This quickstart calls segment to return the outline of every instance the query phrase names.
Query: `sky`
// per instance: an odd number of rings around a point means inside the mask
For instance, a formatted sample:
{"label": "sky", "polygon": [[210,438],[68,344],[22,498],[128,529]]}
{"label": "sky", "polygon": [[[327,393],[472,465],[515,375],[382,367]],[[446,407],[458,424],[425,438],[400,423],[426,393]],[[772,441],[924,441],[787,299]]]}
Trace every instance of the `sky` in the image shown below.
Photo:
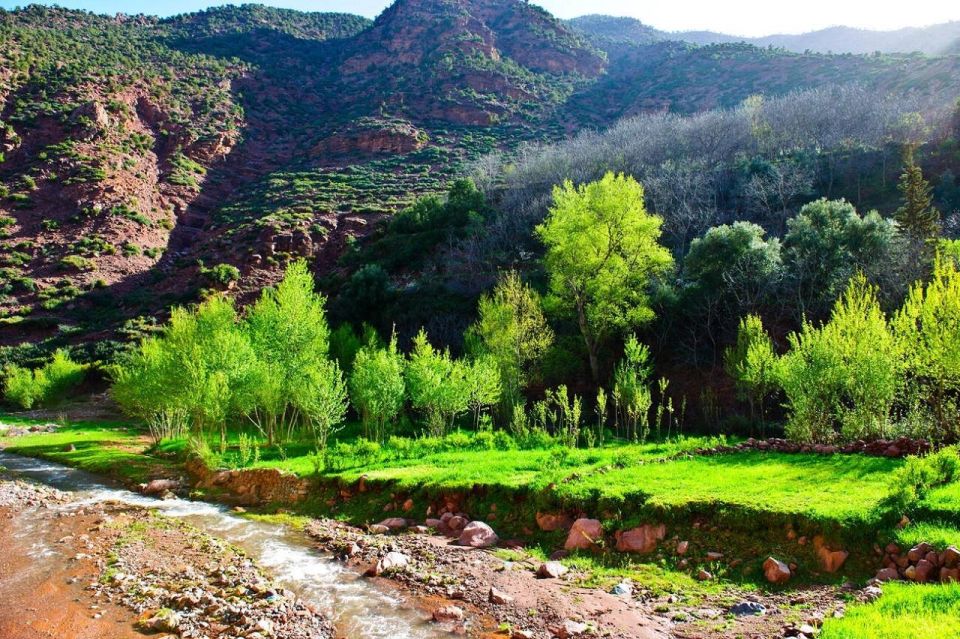
{"label": "sky", "polygon": [[[782,33],[800,33],[836,25],[885,30],[909,26],[922,26],[960,19],[960,3],[949,0],[914,0],[909,5],[871,0],[804,0],[800,2],[778,2],[774,0],[638,0],[533,0],[562,19],[593,13],[634,17],[661,30],[708,30],[749,37]],[[53,3],[42,0],[32,0],[45,4],[52,4],[110,14],[119,12],[170,15],[226,4],[217,0],[77,0],[59,0]],[[309,11],[342,11],[374,17],[392,0],[257,0],[265,4]],[[27,4],[30,0],[0,0],[0,7],[8,9]],[[234,5],[253,0],[233,0]]]}

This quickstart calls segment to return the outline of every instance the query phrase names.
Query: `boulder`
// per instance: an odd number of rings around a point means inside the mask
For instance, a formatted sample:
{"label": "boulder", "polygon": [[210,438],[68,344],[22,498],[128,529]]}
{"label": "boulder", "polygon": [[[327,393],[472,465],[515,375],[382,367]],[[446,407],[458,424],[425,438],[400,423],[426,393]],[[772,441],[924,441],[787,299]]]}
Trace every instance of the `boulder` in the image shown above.
{"label": "boulder", "polygon": [[697,579],[701,581],[708,581],[713,579],[713,575],[708,570],[700,569],[697,575]]}
{"label": "boulder", "polygon": [[689,541],[680,541],[677,545],[676,554],[680,556],[684,556],[688,552],[689,548]]}
{"label": "boulder", "polygon": [[513,601],[513,597],[504,592],[499,590],[494,587],[490,587],[488,595],[488,601],[493,604],[500,605],[504,605]]}
{"label": "boulder", "polygon": [[908,560],[912,563],[917,563],[922,559],[930,552],[935,549],[929,543],[921,543],[911,548],[907,555]]}
{"label": "boulder", "polygon": [[784,563],[772,557],[768,557],[763,564],[764,575],[768,582],[775,584],[785,584],[791,577],[791,572],[789,567]]}
{"label": "boulder", "polygon": [[567,639],[584,635],[588,630],[588,626],[584,623],[571,620],[568,619],[558,626],[551,629],[552,635],[558,639]]}
{"label": "boulder", "polygon": [[890,567],[879,570],[875,576],[875,580],[882,582],[890,581],[899,579],[900,577],[899,573],[897,569],[893,567]]}
{"label": "boulder", "polygon": [[821,536],[814,537],[814,546],[816,555],[821,569],[830,574],[836,573],[843,565],[849,556],[849,552],[842,550],[833,550],[829,547]]}
{"label": "boulder", "polygon": [[462,531],[459,538],[458,543],[463,546],[468,546],[476,548],[486,548],[496,545],[499,540],[497,535],[493,529],[487,524],[481,521],[472,521],[465,526]]}
{"label": "boulder", "polygon": [[759,616],[766,613],[766,607],[761,603],[750,601],[743,601],[731,607],[730,612],[735,616],[748,616],[752,615]]}
{"label": "boulder", "polygon": [[464,517],[455,515],[451,517],[446,521],[446,525],[451,532],[458,533],[463,530],[466,526],[468,522]]}
{"label": "boulder", "polygon": [[715,562],[720,561],[723,557],[723,553],[719,552],[707,552],[706,555],[706,560],[709,562]]}
{"label": "boulder", "polygon": [[434,529],[438,529],[442,526],[443,522],[439,519],[433,518],[427,518],[424,523],[427,527]]}
{"label": "boulder", "polygon": [[952,568],[941,567],[939,573],[939,579],[941,583],[960,582],[960,568]]}
{"label": "boulder", "polygon": [[573,520],[567,515],[563,513],[545,513],[537,512],[536,517],[537,526],[541,531],[548,532],[553,532],[559,530],[568,530],[573,524]]}
{"label": "boulder", "polygon": [[143,613],[139,616],[136,624],[140,629],[152,632],[163,632],[174,633],[178,631],[181,621],[179,615],[174,611],[168,608],[163,608],[156,610],[149,610]]}
{"label": "boulder", "polygon": [[666,529],[664,525],[648,525],[650,524],[624,531],[617,531],[615,535],[616,539],[616,550],[622,552],[627,552],[644,554],[648,554],[656,550],[658,541],[662,540],[665,537]]}
{"label": "boulder", "polygon": [[877,586],[868,586],[861,590],[861,598],[865,603],[869,603],[878,600],[882,594],[882,589]]}
{"label": "boulder", "polygon": [[171,492],[179,490],[181,488],[181,484],[178,480],[168,479],[155,479],[141,486],[141,492],[145,495],[161,495],[167,492]]}
{"label": "boulder", "polygon": [[536,576],[539,578],[559,578],[568,572],[568,568],[559,562],[553,561],[549,561],[540,565],[537,571]]}
{"label": "boulder", "polygon": [[368,532],[372,534],[385,534],[390,532],[390,528],[382,524],[375,524],[368,526]]}
{"label": "boulder", "polygon": [[378,560],[376,564],[367,571],[367,576],[379,576],[387,573],[405,569],[410,564],[410,559],[407,555],[397,552],[388,552],[384,557]]}
{"label": "boulder", "polygon": [[565,550],[581,549],[579,550],[595,549],[597,546],[597,541],[601,539],[603,535],[603,531],[601,523],[597,520],[593,519],[582,518],[576,520],[573,524],[564,545]]}
{"label": "boulder", "polygon": [[534,639],[535,635],[532,631],[520,629],[513,629],[510,635],[511,639]]}
{"label": "boulder", "polygon": [[917,564],[911,578],[918,583],[925,583],[929,581],[934,574],[935,568],[933,564],[925,559],[921,559]]}
{"label": "boulder", "polygon": [[949,546],[941,555],[941,564],[947,568],[956,568],[960,563],[960,550],[953,546]]}
{"label": "boulder", "polygon": [[406,519],[398,517],[392,517],[381,521],[379,525],[385,527],[391,531],[396,531],[405,529],[408,525]]}

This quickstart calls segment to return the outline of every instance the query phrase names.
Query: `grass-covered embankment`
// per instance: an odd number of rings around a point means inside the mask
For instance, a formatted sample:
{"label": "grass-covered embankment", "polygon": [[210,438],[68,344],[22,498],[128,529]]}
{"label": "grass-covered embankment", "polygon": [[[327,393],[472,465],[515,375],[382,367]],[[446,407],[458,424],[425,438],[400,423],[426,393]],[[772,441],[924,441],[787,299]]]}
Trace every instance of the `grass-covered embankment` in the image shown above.
{"label": "grass-covered embankment", "polygon": [[942,585],[917,585],[897,583],[891,583],[884,586],[884,595],[874,603],[849,607],[843,619],[826,619],[820,639],[954,639],[960,635],[960,584],[954,583]]}

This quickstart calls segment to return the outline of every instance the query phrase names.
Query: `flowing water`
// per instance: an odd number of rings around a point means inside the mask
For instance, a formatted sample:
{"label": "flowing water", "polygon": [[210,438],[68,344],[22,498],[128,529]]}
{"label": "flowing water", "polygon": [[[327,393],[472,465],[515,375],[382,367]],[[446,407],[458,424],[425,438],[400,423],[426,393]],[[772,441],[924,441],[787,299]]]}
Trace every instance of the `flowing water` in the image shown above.
{"label": "flowing water", "polygon": [[[17,456],[0,451],[0,465],[19,475],[74,494],[78,499],[62,507],[75,508],[87,504],[111,501],[151,508],[166,516],[181,519],[201,530],[243,548],[276,582],[297,593],[302,599],[315,605],[337,626],[338,634],[357,639],[428,639],[447,635],[430,624],[397,593],[377,586],[333,559],[314,550],[306,535],[283,526],[249,520],[236,515],[223,506],[204,502],[181,500],[161,500],[137,494],[113,485],[91,474],[47,461]],[[56,552],[34,541],[27,551],[37,565],[57,561]],[[42,539],[35,527],[43,525],[43,518],[22,518],[24,523],[18,530],[21,540]]]}

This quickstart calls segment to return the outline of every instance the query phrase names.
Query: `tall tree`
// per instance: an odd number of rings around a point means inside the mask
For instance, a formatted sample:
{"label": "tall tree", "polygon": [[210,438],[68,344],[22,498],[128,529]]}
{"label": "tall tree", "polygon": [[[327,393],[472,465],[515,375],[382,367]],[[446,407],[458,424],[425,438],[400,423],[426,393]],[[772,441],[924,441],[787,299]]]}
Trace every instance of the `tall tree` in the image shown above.
{"label": "tall tree", "polygon": [[610,172],[597,182],[576,186],[569,180],[554,189],[554,202],[544,222],[536,228],[536,233],[547,248],[544,260],[550,279],[550,300],[557,309],[574,313],[587,349],[594,382],[600,379],[600,351],[605,340],[611,332],[650,321],[655,316],[648,301],[648,289],[652,278],[667,273],[673,264],[672,256],[658,241],[661,235],[662,218],[646,213],[643,188],[634,178]]}
{"label": "tall tree", "polygon": [[482,344],[480,350],[490,354],[496,362],[503,388],[503,400],[511,402],[516,401],[520,392],[529,380],[531,366],[553,343],[553,333],[544,317],[540,298],[537,293],[524,283],[516,272],[512,271],[503,275],[491,294],[483,296],[479,303],[479,318],[467,337],[477,337]]}
{"label": "tall tree", "polygon": [[895,218],[906,235],[919,245],[929,245],[938,238],[940,231],[940,213],[933,205],[932,187],[924,177],[921,169],[915,160],[915,147],[909,144],[904,151],[904,168],[898,186],[904,202],[895,214]]}

